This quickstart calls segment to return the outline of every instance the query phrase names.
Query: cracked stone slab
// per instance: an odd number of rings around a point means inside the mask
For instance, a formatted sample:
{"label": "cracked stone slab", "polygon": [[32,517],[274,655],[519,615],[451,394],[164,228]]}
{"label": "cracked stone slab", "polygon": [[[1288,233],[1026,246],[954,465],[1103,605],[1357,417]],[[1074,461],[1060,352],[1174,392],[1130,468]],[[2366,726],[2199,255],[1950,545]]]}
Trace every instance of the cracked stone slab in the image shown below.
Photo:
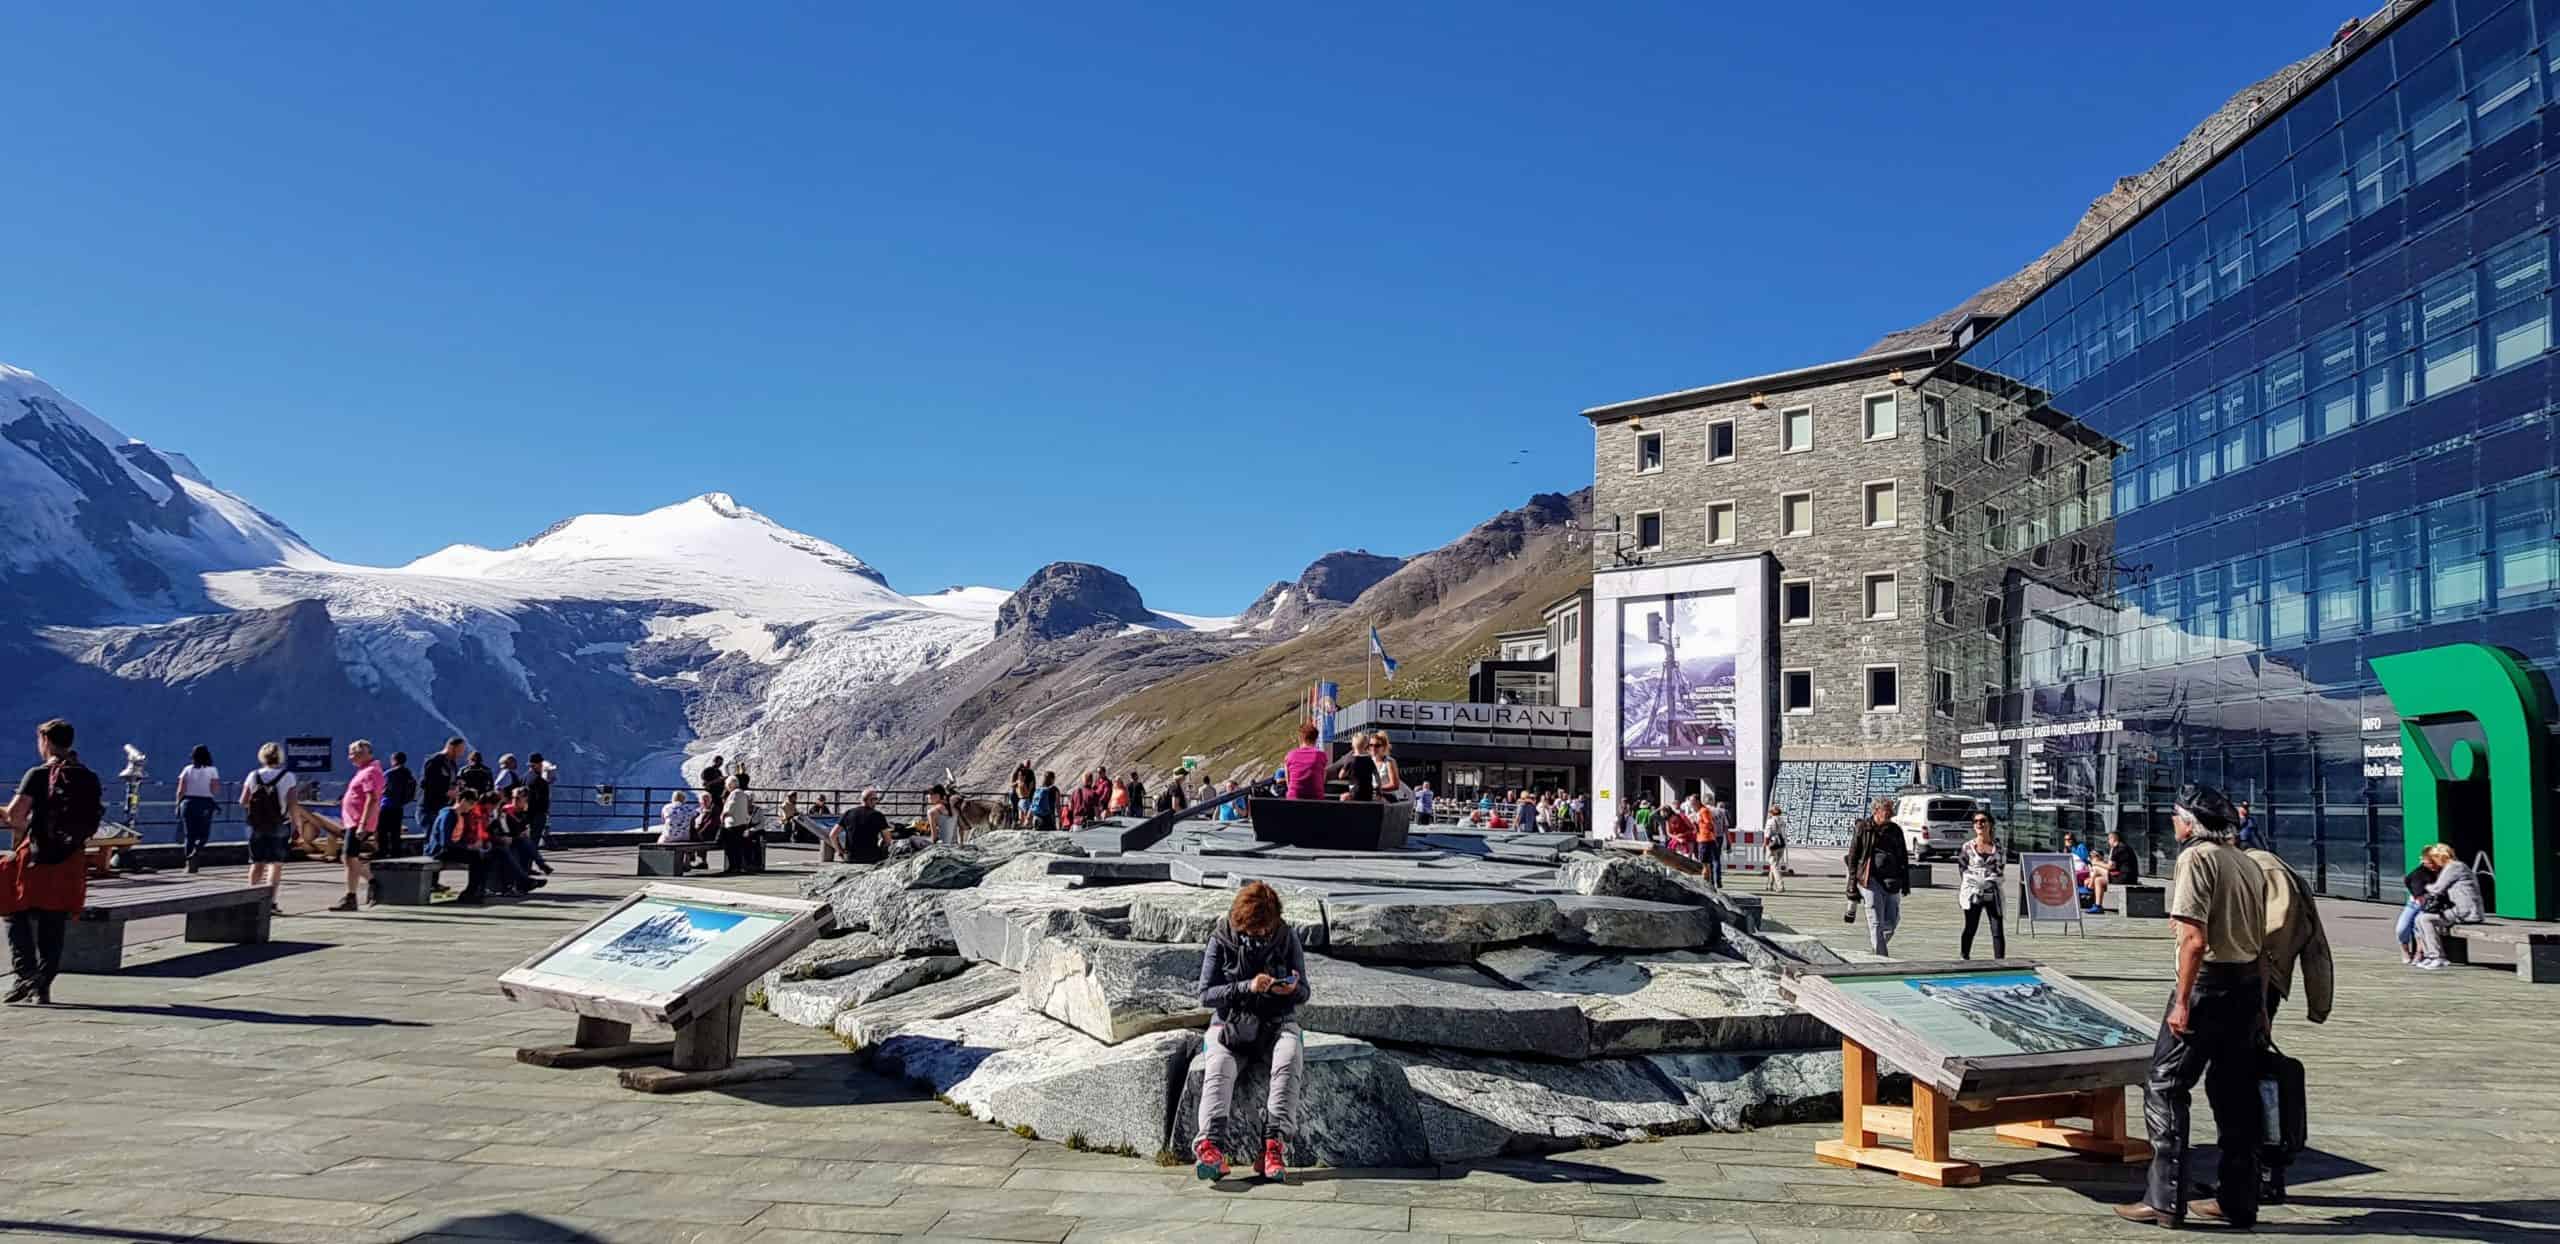
{"label": "cracked stone slab", "polygon": [[1310,996],[1297,1015],[1306,1030],[1423,1046],[1435,1045],[1470,1051],[1531,1054],[1560,1059],[1580,1059],[1590,1054],[1591,1026],[1576,1001],[1560,995],[1502,988],[1489,979],[1480,985],[1381,970],[1322,955],[1309,955]]}
{"label": "cracked stone slab", "polygon": [[1053,937],[1040,944],[1021,980],[1022,998],[1033,1008],[1104,1043],[1118,1044],[1152,1032],[1206,1026],[1209,1014],[1198,1005],[1196,984],[1201,952],[1197,947],[1142,942]]}
{"label": "cracked stone slab", "polygon": [[[1304,1066],[1298,1126],[1288,1145],[1291,1163],[1349,1168],[1410,1168],[1432,1162],[1418,1102],[1400,1065],[1366,1040],[1312,1032],[1303,1034]],[[1267,1051],[1243,1058],[1220,1143],[1231,1154],[1256,1150],[1265,1132],[1269,1075]],[[1205,1057],[1194,1042],[1163,1148],[1175,1154],[1186,1153],[1198,1133]]]}
{"label": "cracked stone slab", "polygon": [[861,932],[830,938],[823,938],[804,948],[762,978],[762,986],[769,992],[777,985],[790,981],[822,979],[844,975],[895,958],[896,952],[871,933]]}
{"label": "cracked stone slab", "polygon": [[936,846],[897,861],[875,865],[822,865],[799,885],[801,896],[829,904],[830,927],[841,932],[872,928],[879,916],[878,908],[892,895],[909,890],[955,890],[975,885],[991,866],[986,856],[971,848]]}
{"label": "cracked stone slab", "polygon": [[1677,1050],[1728,1051],[1803,1048],[1836,1039],[1828,1027],[1780,998],[1777,977],[1749,966],[1693,954],[1620,957],[1523,947],[1486,953],[1477,960],[1479,968],[1515,985],[1570,997],[1590,1019],[1593,1056]]}
{"label": "cracked stone slab", "polygon": [[1570,894],[1552,897],[1560,921],[1554,940],[1563,944],[1621,950],[1683,950],[1709,947],[1716,942],[1720,925],[1712,908],[1625,897]]}
{"label": "cracked stone slab", "polygon": [[1378,957],[1430,957],[1401,952],[1423,947],[1469,948],[1547,937],[1557,931],[1561,920],[1553,898],[1504,891],[1474,890],[1439,891],[1415,890],[1328,897],[1323,905],[1330,953],[1370,953]]}
{"label": "cracked stone slab", "polygon": [[864,1047],[874,1045],[910,1026],[952,1018],[995,1005],[1019,994],[1019,974],[981,963],[956,975],[844,1011],[835,1018],[834,1029],[839,1037]]}
{"label": "cracked stone slab", "polygon": [[1836,1048],[1735,1055],[1692,1053],[1650,1055],[1645,1060],[1678,1090],[1707,1129],[1729,1132],[1793,1122],[1838,1120],[1841,1109],[1842,1056]]}
{"label": "cracked stone slab", "polygon": [[1044,883],[981,886],[954,897],[947,908],[957,954],[977,962],[994,963],[1016,971],[1028,969],[1041,943],[1054,936],[1097,931],[1096,921],[1125,920],[1134,901],[1168,886],[1133,885],[1063,889]]}
{"label": "cracked stone slab", "polygon": [[[1185,888],[1149,893],[1135,900],[1129,909],[1130,939],[1202,947],[1218,921],[1227,915],[1234,899],[1232,892]],[[1302,945],[1314,950],[1326,944],[1327,930],[1323,900],[1305,891],[1282,890],[1282,919],[1298,932]]]}
{"label": "cracked stone slab", "polygon": [[1467,1162],[1504,1154],[1545,1152],[1597,1142],[1612,1142],[1699,1131],[1702,1125],[1683,1093],[1642,1059],[1618,1058],[1566,1063],[1399,1049],[1389,1055],[1402,1069],[1420,1105],[1425,1134],[1435,1163]]}
{"label": "cracked stone slab", "polygon": [[1150,1034],[1120,1045],[1107,1045],[1037,1012],[1026,999],[1016,998],[955,1017],[915,1024],[866,1052],[875,1067],[926,1085],[980,1120],[1030,1131],[1037,1138],[1153,1157],[1162,1140],[1184,1065],[1197,1049],[1198,1035],[1187,1031]]}
{"label": "cracked stone slab", "polygon": [[928,956],[888,960],[842,976],[783,983],[766,992],[766,1009],[778,1018],[806,1027],[832,1029],[838,1016],[853,1007],[869,1004],[960,973],[970,965],[958,956]]}

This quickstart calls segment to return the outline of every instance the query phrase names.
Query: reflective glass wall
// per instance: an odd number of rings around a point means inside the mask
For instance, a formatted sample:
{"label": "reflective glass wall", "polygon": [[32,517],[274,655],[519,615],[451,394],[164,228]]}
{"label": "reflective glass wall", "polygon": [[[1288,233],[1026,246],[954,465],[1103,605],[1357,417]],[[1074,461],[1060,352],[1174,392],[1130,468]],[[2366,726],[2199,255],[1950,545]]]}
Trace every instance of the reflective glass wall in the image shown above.
{"label": "reflective glass wall", "polygon": [[[1930,468],[1953,540],[1936,567],[1948,605],[1931,649],[1951,688],[1951,730],[1987,785],[1996,759],[2004,794],[2029,823],[2163,831],[2169,795],[2180,782],[2209,781],[2253,802],[2287,854],[2330,893],[2390,895],[2400,873],[2398,722],[2368,670],[2373,656],[2459,640],[2503,645],[2546,674],[2559,659],[2551,410],[2560,399],[2553,347],[2552,215],[2560,210],[2559,138],[2560,0],[2436,0],[2368,39],[2339,69],[1981,338],[1923,388],[1948,410],[1953,434]],[[2031,464],[2000,439],[2011,428],[2081,429]],[[2114,733],[2058,733],[2031,751],[1996,734],[2118,719]]]}

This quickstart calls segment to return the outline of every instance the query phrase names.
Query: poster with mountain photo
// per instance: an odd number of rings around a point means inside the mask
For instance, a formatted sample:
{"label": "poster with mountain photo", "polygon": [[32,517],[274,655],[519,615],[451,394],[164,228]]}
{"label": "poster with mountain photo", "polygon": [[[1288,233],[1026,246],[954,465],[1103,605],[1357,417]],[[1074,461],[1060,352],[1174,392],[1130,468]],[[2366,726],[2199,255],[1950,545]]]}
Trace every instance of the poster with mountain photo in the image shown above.
{"label": "poster with mountain photo", "polygon": [[1736,671],[1740,631],[1736,596],[1730,591],[1673,594],[1621,601],[1619,634],[1621,755],[1635,760],[1730,760],[1734,757],[1737,724]]}
{"label": "poster with mountain photo", "polygon": [[651,897],[631,904],[534,965],[538,971],[593,984],[606,984],[653,992],[672,992],[705,975],[719,963],[753,945],[786,921],[783,915],[773,912]]}

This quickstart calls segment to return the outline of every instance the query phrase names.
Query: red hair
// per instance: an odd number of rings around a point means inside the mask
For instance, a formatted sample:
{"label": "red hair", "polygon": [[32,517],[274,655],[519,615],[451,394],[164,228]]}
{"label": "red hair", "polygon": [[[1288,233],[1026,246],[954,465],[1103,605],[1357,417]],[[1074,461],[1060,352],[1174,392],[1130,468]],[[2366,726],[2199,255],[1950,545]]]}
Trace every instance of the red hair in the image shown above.
{"label": "red hair", "polygon": [[1281,926],[1281,903],[1276,891],[1268,884],[1258,880],[1248,882],[1239,889],[1230,909],[1229,922],[1231,928],[1248,936],[1259,937],[1269,936]]}

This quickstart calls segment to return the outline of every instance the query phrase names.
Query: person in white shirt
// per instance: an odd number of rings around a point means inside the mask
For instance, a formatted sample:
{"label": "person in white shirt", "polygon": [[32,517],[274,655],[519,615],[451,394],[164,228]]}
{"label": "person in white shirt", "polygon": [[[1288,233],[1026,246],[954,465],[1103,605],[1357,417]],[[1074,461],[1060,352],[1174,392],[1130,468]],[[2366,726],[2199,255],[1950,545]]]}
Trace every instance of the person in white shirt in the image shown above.
{"label": "person in white shirt", "polygon": [[1788,847],[1784,814],[1781,808],[1774,804],[1769,807],[1764,826],[1764,843],[1768,864],[1766,887],[1769,892],[1783,892]]}
{"label": "person in white shirt", "polygon": [[689,792],[683,789],[676,789],[661,810],[661,832],[658,840],[660,844],[679,844],[692,842],[698,814]]}
{"label": "person in white shirt", "polygon": [[724,859],[721,875],[735,875],[746,871],[750,856],[756,849],[752,836],[756,826],[756,813],[747,772],[742,764],[732,772],[718,820],[719,841]]}
{"label": "person in white shirt", "polygon": [[209,840],[218,813],[222,782],[208,746],[198,745],[192,749],[189,765],[180,771],[176,782],[175,809],[180,819],[186,872],[194,874],[200,870],[200,852]]}
{"label": "person in white shirt", "polygon": [[269,741],[259,749],[260,766],[242,783],[240,801],[249,830],[249,886],[263,886],[270,891],[270,909],[275,914],[283,914],[275,896],[280,886],[283,866],[288,857],[298,799],[296,777],[285,769],[282,745]]}

